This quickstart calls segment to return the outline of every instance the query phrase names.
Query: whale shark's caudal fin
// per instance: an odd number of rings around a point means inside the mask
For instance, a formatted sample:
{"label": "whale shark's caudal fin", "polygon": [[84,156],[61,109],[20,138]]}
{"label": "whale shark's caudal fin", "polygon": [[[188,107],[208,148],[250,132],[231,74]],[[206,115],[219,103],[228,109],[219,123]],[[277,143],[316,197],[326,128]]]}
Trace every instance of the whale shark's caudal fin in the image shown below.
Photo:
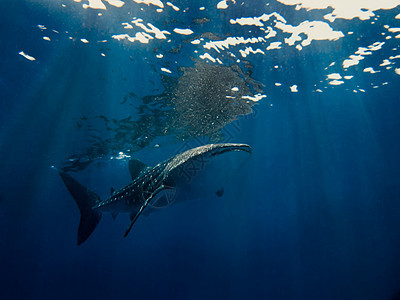
{"label": "whale shark's caudal fin", "polygon": [[71,176],[64,172],[60,172],[60,175],[66,186],[69,191],[73,197],[79,209],[81,214],[79,227],[78,232],[78,245],[79,245],[86,241],[91,234],[94,230],[99,222],[101,218],[101,213],[92,209],[93,206],[100,201],[99,197],[95,193],[91,191],[81,184]]}

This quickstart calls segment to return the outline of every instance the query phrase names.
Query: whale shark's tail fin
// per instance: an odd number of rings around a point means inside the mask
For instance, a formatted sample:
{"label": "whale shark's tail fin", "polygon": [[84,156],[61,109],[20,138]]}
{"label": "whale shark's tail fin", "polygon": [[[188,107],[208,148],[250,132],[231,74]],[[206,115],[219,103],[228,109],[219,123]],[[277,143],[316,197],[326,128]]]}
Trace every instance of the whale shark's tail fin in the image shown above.
{"label": "whale shark's tail fin", "polygon": [[91,234],[94,230],[99,222],[101,218],[101,213],[92,209],[93,206],[100,201],[99,197],[95,193],[88,189],[68,174],[64,172],[60,172],[60,175],[66,186],[69,191],[73,197],[80,211],[80,222],[78,232],[78,245],[79,245],[86,241]]}

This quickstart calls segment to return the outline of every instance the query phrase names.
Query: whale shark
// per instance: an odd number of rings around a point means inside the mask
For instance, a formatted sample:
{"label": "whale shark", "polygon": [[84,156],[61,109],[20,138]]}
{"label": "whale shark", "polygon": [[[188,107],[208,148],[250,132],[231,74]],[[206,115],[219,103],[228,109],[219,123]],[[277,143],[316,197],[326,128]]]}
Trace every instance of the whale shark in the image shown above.
{"label": "whale shark", "polygon": [[59,173],[65,185],[74,199],[80,211],[80,221],[78,231],[78,246],[86,241],[99,223],[103,213],[109,213],[115,218],[120,213],[127,213],[130,217],[130,223],[124,235],[125,238],[140,215],[147,215],[176,203],[192,199],[200,198],[212,193],[220,197],[224,194],[224,186],[231,176],[250,156],[252,149],[248,144],[223,143],[219,144],[210,144],[190,149],[174,156],[152,167],[136,159],[129,160],[129,169],[132,179],[129,184],[118,190],[111,188],[111,193],[109,197],[102,201],[98,195],[80,183],[67,173],[63,171]]}

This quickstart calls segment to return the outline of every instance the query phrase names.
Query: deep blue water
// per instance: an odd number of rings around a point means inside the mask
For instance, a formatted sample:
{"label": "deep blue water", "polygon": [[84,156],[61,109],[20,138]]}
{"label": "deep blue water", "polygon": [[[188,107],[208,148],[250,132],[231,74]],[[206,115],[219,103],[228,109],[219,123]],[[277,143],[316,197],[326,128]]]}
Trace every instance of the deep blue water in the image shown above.
{"label": "deep blue water", "polygon": [[[90,162],[79,170],[71,169],[70,173],[105,199],[111,186],[119,188],[130,181],[126,159],[115,159],[120,150],[153,165],[185,149],[211,141],[207,135],[181,135],[178,128],[161,135],[159,129],[172,123],[164,114],[171,106],[153,108],[160,103],[154,97],[163,95],[162,101],[172,96],[165,91],[190,92],[197,82],[172,81],[183,77],[180,67],[193,68],[203,47],[188,42],[189,37],[171,34],[167,40],[150,40],[148,44],[114,40],[110,35],[124,33],[121,23],[137,15],[159,28],[172,32],[174,28],[191,28],[196,36],[208,31],[220,37],[258,35],[259,27],[234,26],[228,20],[246,16],[252,17],[275,11],[295,26],[306,20],[321,20],[331,9],[306,11],[272,1],[268,9],[262,1],[231,4],[227,10],[216,10],[217,2],[171,1],[182,10],[176,12],[166,5],[162,13],[155,12],[155,7],[126,1],[122,9],[108,5],[102,19],[97,16],[99,10],[83,9],[81,3],[70,1],[9,1],[0,3],[0,163],[0,299],[400,299],[400,99],[398,91],[400,76],[396,74],[400,59],[391,59],[392,68],[379,67],[383,60],[400,53],[399,38],[384,39],[384,25],[399,26],[399,8],[376,11],[376,22],[338,19],[329,25],[336,30],[355,32],[337,40],[315,40],[300,51],[283,42],[290,34],[278,33],[277,37],[283,44],[281,49],[265,51],[269,43],[240,45],[229,49],[240,59],[241,78],[257,80],[265,97],[252,106],[253,113],[239,116],[220,128],[224,135],[212,141],[246,142],[253,147],[252,157],[227,185],[223,197],[211,196],[170,207],[148,217],[140,217],[127,238],[122,237],[129,223],[128,217],[120,216],[114,221],[109,215],[104,216],[90,239],[80,247],[75,244],[80,212],[54,168],[65,168],[71,155]],[[133,143],[107,142],[101,155],[94,150],[93,133],[103,142],[111,135],[119,132],[121,122],[113,122],[113,130],[104,130],[105,123],[98,116],[121,120],[130,116],[137,131],[143,130],[134,142],[130,130],[121,131],[122,138]],[[382,41],[386,44],[346,71],[341,63],[360,48]],[[326,75],[333,73],[355,76],[341,85],[329,85]],[[228,55],[210,51],[210,55],[221,58],[223,65],[204,60],[209,65],[231,66],[235,64]],[[250,45],[266,52],[242,57],[238,51]],[[210,18],[204,25],[194,23],[193,18]],[[32,62],[19,54],[20,50],[34,57]],[[374,74],[363,71],[367,66],[381,72]],[[172,74],[160,72],[161,66],[170,69]],[[297,84],[298,93],[288,89]],[[164,60],[154,57],[161,52]],[[150,103],[141,102],[148,95]],[[105,45],[96,41],[108,39]],[[258,93],[250,83],[253,95]],[[87,45],[79,38],[90,40]]]}

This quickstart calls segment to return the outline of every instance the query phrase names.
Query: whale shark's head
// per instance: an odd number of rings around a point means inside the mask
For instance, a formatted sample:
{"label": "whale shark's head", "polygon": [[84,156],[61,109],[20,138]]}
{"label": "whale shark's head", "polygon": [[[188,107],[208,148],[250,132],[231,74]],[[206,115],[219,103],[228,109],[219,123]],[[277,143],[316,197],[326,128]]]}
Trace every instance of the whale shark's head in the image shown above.
{"label": "whale shark's head", "polygon": [[[164,182],[169,189],[165,190],[169,199],[168,204],[202,197],[222,190],[230,178],[244,163],[249,158],[252,151],[251,147],[246,144],[222,143],[224,144],[211,144],[188,150],[171,158],[165,168],[165,172],[166,176]],[[161,194],[159,203],[153,203],[153,207],[162,206],[163,200]]]}

